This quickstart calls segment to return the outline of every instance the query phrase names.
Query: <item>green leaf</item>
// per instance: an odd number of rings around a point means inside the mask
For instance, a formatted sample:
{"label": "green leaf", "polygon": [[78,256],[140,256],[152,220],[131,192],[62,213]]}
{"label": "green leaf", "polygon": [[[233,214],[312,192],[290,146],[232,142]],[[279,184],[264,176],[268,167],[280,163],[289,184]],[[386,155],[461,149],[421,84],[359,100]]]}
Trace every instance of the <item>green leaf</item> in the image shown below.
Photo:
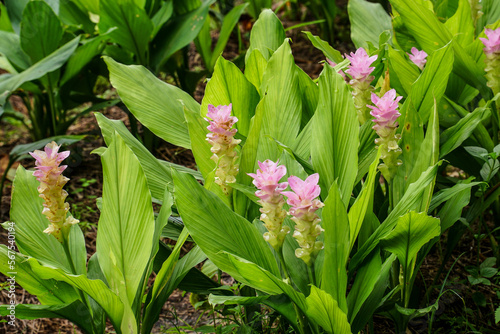
{"label": "green leaf", "polygon": [[23,12],[23,19],[21,23],[20,40],[22,49],[31,59],[33,64],[46,57],[56,50],[58,47],[63,35],[63,30],[59,19],[49,5],[42,1],[29,1]]}
{"label": "green leaf", "polygon": [[209,6],[215,2],[215,0],[206,0],[196,9],[183,15],[177,16],[173,19],[168,21],[166,25],[159,31],[152,43],[151,58],[151,63],[156,72],[158,71],[174,53],[186,46],[195,39],[203,26],[208,14]]}
{"label": "green leaf", "polygon": [[[47,266],[40,265],[34,258],[30,258],[28,261],[35,275],[43,279],[53,279],[67,283],[83,291],[95,300],[106,312],[115,328],[120,328],[120,325],[124,316],[124,306],[119,297],[110,290],[103,281],[98,279],[94,280],[89,279],[82,275],[75,276],[69,274],[63,270]],[[125,323],[129,321],[134,321],[133,316],[132,319],[126,319]]]}
{"label": "green leaf", "polygon": [[[403,51],[398,51],[393,48],[389,46],[388,50],[389,60],[389,67],[391,83],[391,87],[394,87],[400,95],[407,96],[411,91],[413,85],[419,76],[420,74],[418,69],[415,65],[410,63],[406,57]],[[398,86],[394,86],[394,82],[397,77]]]}
{"label": "green leaf", "polygon": [[266,10],[266,8],[271,8],[272,2],[272,0],[253,0],[249,1],[250,2],[250,6],[248,9],[249,14],[254,18],[257,18],[261,12]]}
{"label": "green leaf", "polygon": [[157,199],[163,198],[165,190],[168,186],[169,191],[173,190],[173,184],[171,176],[171,169],[173,168],[177,170],[190,173],[198,179],[203,179],[200,173],[182,166],[174,164],[169,162],[156,159],[127,129],[123,122],[116,120],[110,120],[99,113],[94,113],[95,116],[101,129],[102,134],[107,145],[111,145],[116,131],[134,153],[140,162],[147,179],[149,188],[153,197]]}
{"label": "green leaf", "polygon": [[12,24],[12,27],[14,31],[18,34],[20,33],[20,26],[22,19],[23,15],[23,11],[25,7],[30,1],[31,0],[5,0],[5,7],[7,10],[8,15]]}
{"label": "green leaf", "polygon": [[152,22],[154,27],[151,36],[152,34],[153,39],[159,31],[168,20],[172,17],[173,11],[173,1],[164,1],[161,5],[160,9],[157,11],[151,19]]}
{"label": "green leaf", "polygon": [[[78,295],[74,289],[70,285],[50,279],[42,279],[34,273],[28,261],[28,257],[22,254],[8,249],[6,245],[0,245],[0,272],[9,277],[15,276],[15,282],[29,293],[36,296],[41,303],[47,305],[55,305],[67,303],[71,303],[78,299]],[[11,268],[12,262],[9,264],[10,261],[14,261],[16,265]]]}
{"label": "green leaf", "polygon": [[234,254],[255,263],[274,274],[279,274],[278,267],[269,247],[255,227],[242,217],[235,213],[214,194],[197,183],[195,179],[186,174],[173,172],[175,189],[174,194],[175,202],[183,220],[193,239],[209,258],[213,262],[222,270],[239,280],[240,276],[229,259],[222,252]]}
{"label": "green leaf", "polygon": [[245,69],[245,76],[248,80],[248,81],[252,83],[262,97],[262,93],[260,90],[263,75],[267,66],[267,61],[259,50],[255,48],[250,54],[247,58]]}
{"label": "green leaf", "polygon": [[12,32],[4,31],[0,31],[0,53],[4,55],[9,61],[9,62],[19,70],[23,70],[29,67],[31,63],[31,61],[27,54],[22,50],[20,43],[20,39],[18,35]]}
{"label": "green leaf", "polygon": [[250,122],[255,113],[255,109],[260,100],[260,96],[254,86],[248,81],[240,70],[232,63],[226,60],[222,56],[218,58],[212,77],[206,87],[205,94],[201,106],[201,115],[205,117],[209,103],[215,106],[232,104],[232,115],[238,118],[236,125],[238,132],[247,137],[250,126]]}
{"label": "green leaf", "polygon": [[348,12],[351,25],[351,38],[357,48],[362,47],[367,48],[368,46],[367,42],[371,42],[375,47],[379,48],[379,36],[382,32],[387,30],[391,31],[392,29],[391,19],[384,9],[381,4],[373,3],[363,0],[350,0],[348,4]]}
{"label": "green leaf", "polygon": [[150,40],[153,29],[153,24],[144,9],[135,4],[133,0],[123,0],[119,1],[113,0],[100,0],[100,11],[99,30],[101,33],[105,32],[114,27],[118,27],[109,34],[111,39],[125,49],[135,54],[139,63],[145,66],[148,64],[147,57],[148,44]]}
{"label": "green leaf", "polygon": [[241,16],[247,7],[249,3],[244,3],[233,8],[230,12],[225,15],[219,35],[217,42],[213,50],[212,62],[209,68],[213,68],[219,56],[224,50],[231,34],[238,22]]}
{"label": "green leaf", "polygon": [[322,197],[325,198],[328,190],[337,179],[342,200],[345,206],[348,204],[357,173],[357,150],[359,143],[359,127],[356,112],[351,94],[342,76],[329,66],[325,66],[319,80],[320,91],[318,105],[315,115],[312,131],[315,135],[312,136],[311,149],[312,162],[314,169],[320,174],[320,183],[322,190]]}
{"label": "green leaf", "polygon": [[339,51],[335,50],[328,42],[321,39],[320,37],[312,35],[312,33],[308,31],[303,31],[303,32],[309,39],[313,45],[315,47],[321,51],[322,51],[325,57],[336,63],[340,63],[345,60],[344,59]]}
{"label": "green leaf", "polygon": [[108,57],[104,57],[110,72],[110,80],[125,104],[139,121],[147,127],[155,134],[166,141],[178,146],[187,148],[191,148],[188,131],[184,116],[184,107],[192,111],[198,112],[200,106],[191,96],[175,86],[166,83],[157,78],[145,68],[141,66],[126,66],[118,63]]}
{"label": "green leaf", "polygon": [[475,35],[474,23],[472,18],[471,9],[471,5],[468,1],[460,0],[458,3],[458,8],[453,16],[447,20],[444,24],[448,29],[452,35],[461,46],[465,47],[473,42]]}
{"label": "green leaf", "polygon": [[[49,305],[16,304],[15,309],[15,317],[18,319],[22,319],[31,320],[43,318],[60,318],[69,320],[87,333],[92,333],[93,329],[91,324],[92,320],[91,315],[88,309],[81,301],[77,300],[69,304]],[[6,316],[11,313],[7,305],[0,305],[0,315]]]}
{"label": "green leaf", "polygon": [[422,197],[428,186],[432,182],[434,182],[437,172],[438,166],[442,163],[437,163],[437,164],[429,168],[422,174],[418,180],[410,185],[402,198],[385,220],[359,249],[353,257],[349,264],[349,272],[353,272],[373,250],[378,244],[381,238],[383,238],[391,232],[395,226],[399,217],[411,210],[416,210],[420,208]]}
{"label": "green leaf", "polygon": [[302,99],[302,111],[301,128],[305,128],[312,118],[314,114],[317,107],[319,96],[319,89],[317,85],[301,68],[297,66],[296,69],[298,76],[299,89],[301,93]]}
{"label": "green leaf", "polygon": [[[322,226],[324,230],[324,257],[321,286],[325,293],[332,297],[335,303],[335,307],[343,311],[341,312],[347,313],[346,289],[347,289],[347,276],[346,265],[350,250],[349,245],[350,228],[345,206],[342,201],[340,195],[337,183],[333,183],[330,189],[328,196],[325,201],[325,206],[322,211]],[[310,291],[313,294],[314,289]],[[326,330],[328,328],[323,326]]]}
{"label": "green leaf", "polygon": [[155,222],[153,212],[151,197],[142,168],[137,158],[117,133],[114,140],[106,151],[101,157],[103,166],[103,175],[104,179],[101,215],[99,221],[99,231],[96,244],[100,267],[112,291],[118,295],[125,305],[132,305],[151,254]]}
{"label": "green leaf", "polygon": [[42,77],[48,73],[60,68],[74,52],[80,40],[80,36],[78,36],[61,47],[46,57],[22,72],[11,76],[4,80],[0,77],[0,102],[0,114],[2,113],[7,97],[15,90],[25,83]]}
{"label": "green leaf", "polygon": [[48,227],[49,223],[46,216],[42,215],[43,205],[43,199],[39,197],[37,188],[40,184],[33,175],[21,166],[19,166],[14,180],[10,216],[11,221],[15,223],[16,241],[16,245],[22,254],[34,257],[43,262],[63,269],[71,273],[68,257],[61,255],[65,253],[61,243],[53,236],[43,232]]}
{"label": "green leaf", "polygon": [[208,301],[210,305],[214,306],[221,305],[257,305],[261,303],[265,300],[272,296],[266,295],[254,297],[232,296],[215,295],[211,294],[208,297]]}
{"label": "green leaf", "polygon": [[87,39],[84,44],[77,48],[73,55],[69,58],[63,75],[60,81],[60,86],[62,86],[69,80],[73,78],[80,73],[81,70],[95,57],[99,55],[103,51],[111,31],[107,33],[103,33],[96,37],[91,39]]}
{"label": "green leaf", "polygon": [[271,57],[272,53],[278,49],[283,43],[286,37],[284,27],[273,11],[269,9],[265,9],[260,14],[252,29],[250,37],[250,46],[246,53],[245,62],[246,64],[250,56],[255,49],[259,50],[262,55],[268,62]]}
{"label": "green leaf", "polygon": [[484,119],[488,118],[490,115],[490,109],[482,108],[477,108],[471,113],[469,113],[456,124],[453,126],[445,130],[441,135],[441,139],[440,156],[441,158],[445,156],[452,151],[461,145],[466,139],[470,137],[476,128],[481,122]]}
{"label": "green leaf", "polygon": [[322,327],[327,333],[344,334],[352,334],[349,322],[348,322],[346,313],[340,308],[335,300],[328,293],[323,290],[321,290],[314,286],[311,286],[311,294],[306,298],[307,308],[306,314]]}

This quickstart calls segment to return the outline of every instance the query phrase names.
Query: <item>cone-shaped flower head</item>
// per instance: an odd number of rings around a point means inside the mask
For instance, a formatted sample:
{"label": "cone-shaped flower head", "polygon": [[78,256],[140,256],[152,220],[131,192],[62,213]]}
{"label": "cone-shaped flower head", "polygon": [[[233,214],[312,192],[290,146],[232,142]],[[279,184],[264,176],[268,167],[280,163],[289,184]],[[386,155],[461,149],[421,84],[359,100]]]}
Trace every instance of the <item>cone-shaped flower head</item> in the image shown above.
{"label": "cone-shaped flower head", "polygon": [[480,38],[480,39],[486,47],[483,50],[486,56],[485,61],[486,66],[485,68],[487,81],[487,85],[492,89],[494,94],[500,93],[500,28],[498,28],[494,30],[489,29],[485,29],[485,33],[488,38]]}
{"label": "cone-shaped flower head", "polygon": [[64,201],[68,194],[62,189],[69,179],[61,175],[67,166],[59,164],[70,155],[70,151],[58,152],[60,147],[54,141],[45,146],[44,151],[37,150],[29,153],[36,161],[36,170],[33,174],[41,184],[38,188],[39,196],[44,199],[44,208],[42,212],[48,219],[50,223],[49,227],[43,232],[54,235],[58,241],[63,242],[67,239],[71,225],[78,223],[78,220],[74,219],[70,214],[68,217],[69,204]]}
{"label": "cone-shaped flower head", "polygon": [[412,53],[407,55],[409,55],[409,59],[422,70],[424,69],[424,65],[426,64],[428,54],[424,51],[420,51],[416,48],[412,46],[411,52]]}
{"label": "cone-shaped flower head", "polygon": [[268,231],[264,233],[263,237],[276,251],[280,251],[285,237],[290,230],[288,226],[282,226],[283,222],[286,216],[286,212],[283,208],[285,201],[281,193],[289,186],[287,182],[278,183],[285,176],[287,171],[285,166],[279,166],[279,161],[275,162],[266,159],[264,162],[258,162],[259,168],[255,174],[249,173],[248,175],[255,179],[253,183],[259,190],[254,193],[260,200],[258,201],[262,208],[260,208],[261,215],[260,219],[263,221],[265,226]]}
{"label": "cone-shaped flower head", "polygon": [[494,30],[490,29],[485,29],[485,33],[487,37],[488,38],[479,38],[483,43],[485,47],[483,50],[486,54],[499,53],[500,51],[500,28],[498,28]]}
{"label": "cone-shaped flower head", "polygon": [[368,105],[368,107],[373,110],[369,113],[376,118],[372,121],[376,123],[373,127],[379,135],[382,137],[387,135],[389,131],[398,126],[396,119],[401,115],[397,109],[398,107],[398,103],[402,98],[402,96],[396,97],[396,92],[394,88],[386,92],[380,99],[376,94],[372,93],[371,99],[375,106]]}
{"label": "cone-shaped flower head", "polygon": [[370,111],[367,107],[370,102],[370,94],[373,90],[373,88],[370,84],[374,78],[371,74],[375,68],[370,65],[377,59],[377,55],[370,57],[363,48],[359,48],[356,52],[345,56],[351,63],[346,71],[352,78],[349,83],[352,88],[352,94],[354,99],[354,103],[357,110],[359,123],[363,124],[370,119]]}
{"label": "cone-shaped flower head", "polygon": [[235,117],[231,116],[232,104],[226,105],[221,105],[217,107],[208,104],[207,120],[211,124],[206,128],[211,132],[207,134],[207,140],[212,146],[211,151],[214,155],[210,158],[215,161],[217,165],[215,176],[215,182],[220,185],[223,191],[227,196],[231,190],[228,184],[236,182],[235,178],[238,172],[238,165],[235,163],[237,159],[236,146],[242,141],[233,138],[237,130],[231,127],[239,120]]}
{"label": "cone-shaped flower head", "polygon": [[395,89],[391,89],[380,98],[375,94],[372,93],[372,101],[376,106],[367,106],[372,109],[371,115],[375,117],[372,121],[376,123],[373,128],[379,136],[375,141],[381,151],[381,157],[383,162],[379,167],[385,179],[390,183],[394,177],[398,167],[402,162],[397,158],[402,152],[398,145],[398,140],[400,139],[400,135],[395,133],[398,125],[396,121],[400,114],[397,109],[398,107],[398,103],[403,97],[396,97],[396,93]]}
{"label": "cone-shaped flower head", "polygon": [[288,182],[292,191],[286,191],[282,194],[288,197],[287,203],[291,206],[288,214],[293,216],[292,220],[296,223],[293,236],[297,241],[300,247],[295,252],[296,256],[304,261],[308,265],[312,265],[317,254],[323,247],[323,243],[316,240],[323,230],[319,224],[320,220],[316,212],[320,208],[325,205],[318,199],[321,190],[318,184],[319,178],[319,174],[311,174],[305,181],[295,176],[288,177]]}
{"label": "cone-shaped flower head", "polygon": [[[336,65],[338,64],[334,62],[327,58],[327,60],[326,58],[328,64],[332,67],[338,66]],[[343,71],[341,70],[340,70],[336,73],[339,73],[344,79],[344,80],[348,81],[347,77]]]}

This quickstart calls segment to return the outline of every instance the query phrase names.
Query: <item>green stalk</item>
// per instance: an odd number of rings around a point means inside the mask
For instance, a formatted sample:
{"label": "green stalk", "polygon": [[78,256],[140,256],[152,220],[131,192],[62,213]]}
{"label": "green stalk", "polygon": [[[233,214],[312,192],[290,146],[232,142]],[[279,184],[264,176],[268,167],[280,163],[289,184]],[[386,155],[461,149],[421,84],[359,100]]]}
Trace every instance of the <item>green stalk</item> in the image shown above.
{"label": "green stalk", "polygon": [[52,135],[57,135],[57,128],[56,121],[58,112],[57,112],[55,100],[53,94],[53,89],[52,82],[50,76],[50,72],[47,76],[48,87],[47,88],[48,92],[48,96],[50,108],[50,113],[52,121]]}

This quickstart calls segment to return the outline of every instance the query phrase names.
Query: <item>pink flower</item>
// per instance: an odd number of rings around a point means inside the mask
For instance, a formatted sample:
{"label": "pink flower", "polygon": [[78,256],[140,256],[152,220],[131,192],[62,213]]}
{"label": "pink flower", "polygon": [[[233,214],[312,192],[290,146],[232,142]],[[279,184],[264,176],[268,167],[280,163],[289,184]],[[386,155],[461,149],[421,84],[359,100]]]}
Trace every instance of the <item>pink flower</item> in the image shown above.
{"label": "pink flower", "polygon": [[[329,59],[328,58],[326,59],[328,63],[331,67],[335,67],[337,64]],[[348,80],[345,74],[342,70],[340,70],[336,73],[339,73],[344,79],[344,80],[348,81]]]}
{"label": "pink flower", "polygon": [[259,190],[254,194],[262,200],[266,200],[278,195],[281,195],[281,192],[287,188],[288,184],[287,182],[279,183],[280,180],[285,176],[287,171],[285,166],[278,166],[279,160],[275,163],[269,159],[262,162],[257,162],[260,168],[255,174],[251,173],[247,174],[254,179],[253,183]]}
{"label": "pink flower", "polygon": [[480,38],[480,39],[486,47],[482,50],[487,54],[500,53],[500,28],[498,28],[494,30],[490,29],[485,29],[485,34],[486,34],[488,38]]}
{"label": "pink flower", "polygon": [[291,205],[290,212],[291,216],[300,217],[305,214],[309,213],[313,213],[323,205],[320,201],[316,199],[320,194],[321,190],[318,184],[320,174],[316,173],[311,175],[304,181],[295,176],[290,176],[288,180],[290,187],[293,191],[287,191],[282,194],[288,197],[287,203]]}
{"label": "pink flower", "polygon": [[67,239],[70,226],[79,222],[75,219],[70,215],[66,217],[69,210],[69,204],[64,202],[68,194],[62,189],[69,179],[61,175],[67,166],[59,166],[61,162],[69,156],[70,152],[66,151],[59,153],[60,146],[53,142],[47,144],[43,151],[37,150],[29,154],[35,158],[36,170],[33,174],[40,183],[38,190],[40,197],[44,199],[42,214],[46,216],[50,223],[48,228],[44,232],[54,235],[58,241],[63,242]]}
{"label": "pink flower", "polygon": [[395,89],[392,89],[386,92],[382,98],[379,98],[376,94],[372,93],[371,99],[375,106],[367,106],[373,110],[369,113],[376,118],[372,120],[377,124],[372,128],[376,130],[379,136],[383,137],[386,132],[391,130],[397,126],[396,119],[401,115],[398,111],[398,102],[403,98],[400,96],[396,98],[396,93]]}
{"label": "pink flower", "polygon": [[259,203],[262,207],[260,209],[261,214],[260,218],[268,231],[264,233],[263,237],[276,251],[280,252],[286,235],[290,230],[288,226],[282,226],[283,222],[286,216],[286,212],[283,208],[285,201],[281,192],[288,187],[288,182],[278,183],[286,175],[287,171],[285,166],[279,166],[279,161],[275,162],[266,159],[264,162],[257,162],[260,168],[255,174],[249,173],[248,175],[254,178],[253,184],[260,190],[255,192],[255,195],[260,198]]}
{"label": "pink flower", "polygon": [[419,51],[417,48],[413,47],[412,46],[411,53],[413,54],[408,54],[411,61],[416,65],[422,70],[423,70],[424,66],[425,65],[427,61],[426,58],[428,55],[425,51]]}
{"label": "pink flower", "polygon": [[318,185],[319,177],[318,173],[308,176],[304,181],[295,176],[290,176],[288,180],[290,186],[293,191],[283,192],[281,193],[288,197],[287,203],[291,206],[289,214],[293,216],[292,219],[295,223],[295,229],[293,236],[297,241],[300,248],[295,249],[295,255],[303,260],[308,265],[312,265],[318,253],[323,247],[323,243],[316,240],[323,230],[319,224],[320,220],[318,215],[314,212],[325,205],[317,198],[320,194],[321,189]]}
{"label": "pink flower", "polygon": [[350,52],[350,56],[346,54],[346,57],[351,63],[348,70],[345,71],[354,79],[363,81],[368,79],[375,68],[369,66],[377,59],[377,55],[370,57],[363,48],[358,48],[355,53]]}
{"label": "pink flower", "polygon": [[207,117],[212,119],[205,118],[211,124],[206,128],[211,132],[206,135],[208,142],[212,145],[211,150],[213,154],[211,158],[217,165],[215,173],[215,181],[221,188],[226,195],[230,195],[231,189],[228,185],[230,182],[235,184],[239,166],[236,164],[237,156],[235,148],[242,141],[234,138],[237,129],[231,127],[239,120],[235,117],[231,116],[232,104],[226,105],[220,105],[216,107],[210,104],[208,107]]}

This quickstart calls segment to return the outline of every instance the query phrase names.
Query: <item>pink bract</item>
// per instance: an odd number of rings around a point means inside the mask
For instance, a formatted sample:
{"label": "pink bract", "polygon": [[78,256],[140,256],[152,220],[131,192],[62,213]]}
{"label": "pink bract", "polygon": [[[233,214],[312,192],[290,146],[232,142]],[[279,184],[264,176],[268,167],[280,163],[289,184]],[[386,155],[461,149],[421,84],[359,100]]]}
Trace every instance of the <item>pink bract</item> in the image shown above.
{"label": "pink bract", "polygon": [[209,103],[208,108],[207,116],[211,119],[206,119],[211,124],[206,128],[210,131],[215,134],[216,137],[232,137],[238,130],[230,128],[238,121],[237,117],[231,116],[232,104],[226,105],[220,105],[216,107],[210,104]]}
{"label": "pink bract", "polygon": [[423,70],[424,66],[425,65],[427,61],[426,58],[428,55],[425,51],[419,51],[417,48],[413,47],[412,46],[411,53],[412,54],[408,54],[411,61],[416,65],[422,70]]}
{"label": "pink bract", "polygon": [[253,184],[260,190],[255,193],[260,199],[265,200],[271,197],[279,194],[288,187],[288,182],[278,183],[284,175],[285,177],[287,171],[285,166],[279,166],[279,159],[276,163],[268,159],[263,162],[258,161],[259,169],[254,173],[248,173],[253,179],[254,177]]}
{"label": "pink bract", "polygon": [[488,38],[480,38],[480,39],[486,47],[482,50],[487,54],[500,53],[500,28],[498,28],[494,30],[490,29],[485,29],[485,33],[487,37]]}
{"label": "pink bract", "polygon": [[396,92],[394,88],[384,94],[382,98],[379,98],[376,94],[372,93],[371,99],[375,106],[367,106],[373,110],[369,113],[375,117],[372,121],[378,124],[374,127],[392,127],[397,125],[395,123],[397,119],[401,114],[397,111],[398,103],[402,98],[402,96],[396,97]]}
{"label": "pink bract", "polygon": [[319,178],[319,174],[315,173],[306,178],[306,180],[302,180],[295,176],[291,176],[288,178],[288,182],[292,191],[286,191],[281,193],[288,197],[287,203],[292,206],[290,209],[290,214],[294,216],[300,216],[306,213],[306,211],[310,212],[314,212],[322,206],[322,203],[316,199],[320,194],[321,190],[318,184]]}
{"label": "pink bract", "polygon": [[350,52],[350,56],[346,54],[346,57],[351,63],[346,71],[353,79],[362,80],[367,79],[375,68],[370,66],[373,62],[377,60],[377,55],[370,57],[363,48],[358,48],[355,53]]}

